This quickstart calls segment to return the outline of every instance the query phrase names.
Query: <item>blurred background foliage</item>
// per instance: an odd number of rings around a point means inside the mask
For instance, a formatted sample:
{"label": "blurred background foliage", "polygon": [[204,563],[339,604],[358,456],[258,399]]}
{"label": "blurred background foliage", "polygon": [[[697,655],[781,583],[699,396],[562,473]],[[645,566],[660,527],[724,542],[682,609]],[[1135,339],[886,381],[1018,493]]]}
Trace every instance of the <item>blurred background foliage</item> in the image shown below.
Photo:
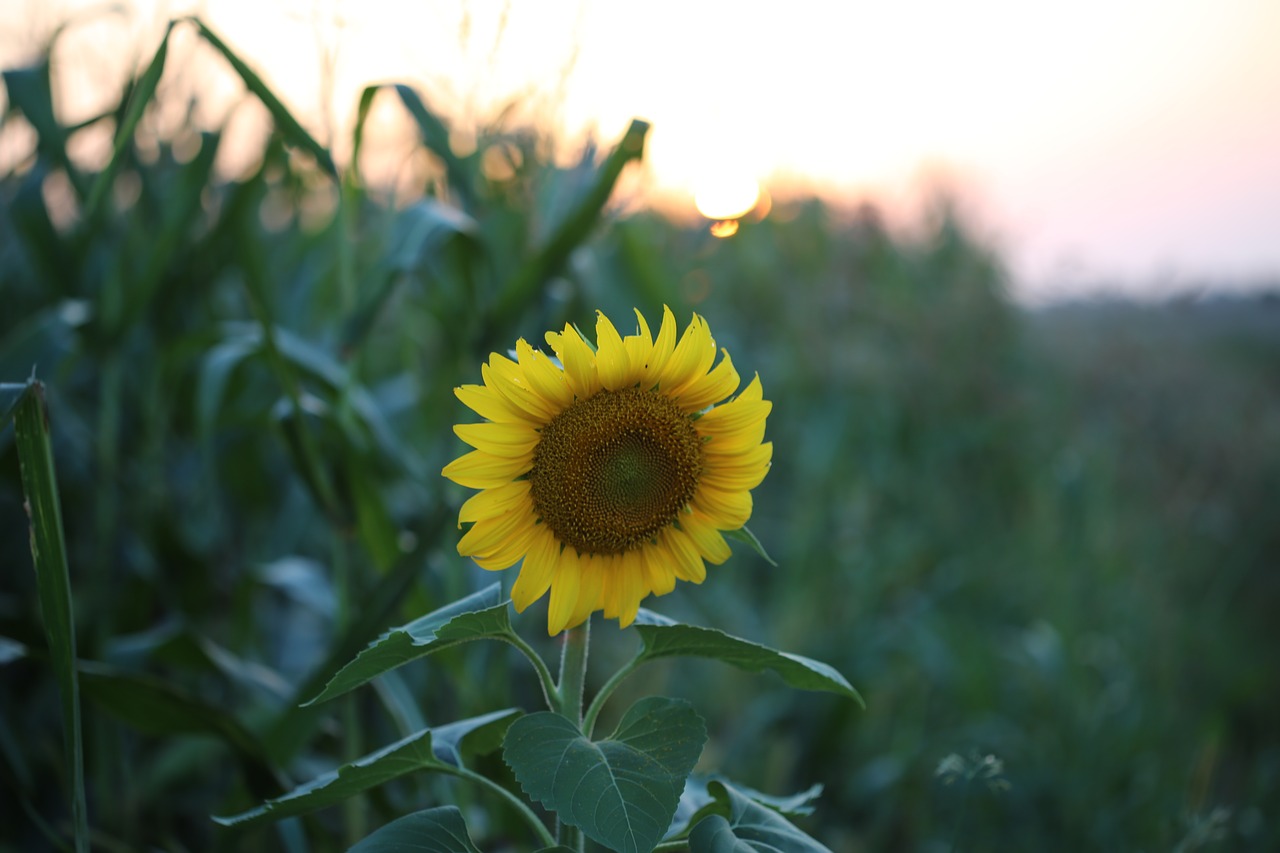
{"label": "blurred background foliage", "polygon": [[[524,843],[500,805],[459,784],[410,777],[343,808],[252,832],[218,829],[208,817],[247,806],[423,725],[539,700],[535,679],[501,648],[471,647],[390,676],[341,705],[298,708],[339,664],[383,630],[471,591],[487,578],[456,555],[455,508],[467,494],[438,475],[460,448],[449,427],[469,415],[451,395],[489,353],[603,309],[624,325],[631,308],[703,313],[746,377],[758,370],[773,408],[774,468],[757,494],[752,528],[779,562],[775,569],[743,548],[704,584],[649,603],[658,610],[832,663],[868,697],[868,710],[705,663],[654,664],[628,687],[690,697],[710,722],[707,763],[772,794],[827,787],[806,829],[837,851],[900,849],[1276,849],[1280,844],[1280,686],[1272,659],[1280,597],[1280,304],[1271,296],[1137,305],[1097,302],[1028,309],[1009,300],[1000,260],[944,202],[911,232],[888,229],[871,205],[849,212],[812,200],[788,200],[724,240],[697,225],[608,205],[619,172],[643,154],[645,126],[570,163],[547,137],[501,121],[475,129],[475,151],[455,152],[446,120],[408,87],[370,88],[357,109],[391,98],[418,130],[429,167],[411,198],[365,187],[356,168],[340,169],[232,51],[196,23],[275,118],[255,171],[231,178],[213,169],[223,133],[187,126],[168,138],[152,132],[164,51],[110,112],[81,127],[60,124],[45,62],[4,71],[9,124],[31,127],[32,149],[0,181],[0,382],[22,382],[34,371],[48,386],[80,637],[90,821],[100,850],[332,849],[412,808],[458,802],[484,850]],[[0,848],[48,849],[70,826],[56,688],[46,663],[12,430],[0,431]],[[105,129],[118,139],[116,158],[95,171],[67,154],[75,135]],[[598,664],[629,654],[631,639],[607,624],[596,631]],[[539,636],[543,603],[518,620],[527,635]]]}

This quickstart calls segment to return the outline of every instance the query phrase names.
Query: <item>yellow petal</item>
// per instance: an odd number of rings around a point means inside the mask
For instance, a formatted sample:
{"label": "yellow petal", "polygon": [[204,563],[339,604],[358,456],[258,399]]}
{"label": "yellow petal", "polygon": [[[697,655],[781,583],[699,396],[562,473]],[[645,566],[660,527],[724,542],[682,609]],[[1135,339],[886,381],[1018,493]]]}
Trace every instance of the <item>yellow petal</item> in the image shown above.
{"label": "yellow petal", "polygon": [[544,595],[550,587],[559,563],[561,544],[545,525],[539,525],[511,592],[511,597],[517,612],[521,612]]}
{"label": "yellow petal", "polygon": [[674,568],[674,558],[665,546],[657,545],[647,545],[639,550],[646,581],[646,586],[656,595],[661,596],[669,593],[674,590],[676,579]]}
{"label": "yellow petal", "polygon": [[680,526],[688,535],[703,558],[712,564],[721,565],[731,554],[731,550],[721,533],[706,516],[696,510],[680,517]]}
{"label": "yellow petal", "polygon": [[638,322],[638,330],[636,335],[629,335],[624,338],[624,346],[626,347],[632,368],[637,374],[637,380],[642,380],[645,374],[646,366],[652,355],[653,347],[653,339],[648,325],[643,315],[639,310],[635,308],[635,312]]}
{"label": "yellow petal", "polygon": [[[736,454],[710,453],[704,449],[704,467],[700,478],[701,482],[723,491],[733,491],[750,490],[759,485],[769,470],[772,453],[772,441],[744,450]],[[710,441],[708,447],[715,443]]]}
{"label": "yellow petal", "polygon": [[482,568],[492,571],[507,569],[526,556],[539,526],[535,524],[533,518],[529,515],[527,524],[516,526],[508,537],[504,538],[494,551],[472,556],[473,561]]}
{"label": "yellow petal", "polygon": [[538,443],[541,435],[528,423],[490,423],[460,424],[454,426],[454,433],[465,442],[475,448],[502,457],[512,458],[528,455]]}
{"label": "yellow petal", "polygon": [[715,358],[715,345],[705,320],[695,313],[693,319],[682,336],[665,368],[659,378],[660,387],[673,393],[693,380],[707,372]]}
{"label": "yellow petal", "polygon": [[530,470],[532,460],[528,458],[516,459],[498,457],[481,450],[474,450],[449,463],[442,471],[443,476],[469,488],[486,489],[504,485]]}
{"label": "yellow petal", "polygon": [[768,471],[768,465],[752,471],[733,472],[729,471],[705,472],[699,481],[720,491],[749,491],[760,485]]}
{"label": "yellow petal", "polygon": [[685,412],[691,413],[700,411],[708,406],[726,399],[736,391],[740,383],[740,377],[733,365],[727,350],[722,350],[723,357],[718,365],[708,373],[697,377],[683,388],[670,391],[671,395],[677,399],[680,406]]}
{"label": "yellow petal", "polygon": [[618,585],[620,589],[617,616],[620,628],[625,628],[634,622],[640,605],[648,592],[644,568],[638,551],[632,551],[619,555],[615,562],[615,571],[618,576]]}
{"label": "yellow petal", "polygon": [[454,389],[455,396],[462,402],[482,417],[494,422],[518,423],[523,422],[538,425],[538,421],[512,405],[496,391],[483,385],[464,385]]}
{"label": "yellow petal", "polygon": [[620,570],[620,559],[616,556],[608,556],[602,561],[605,565],[597,607],[602,611],[604,618],[618,618],[621,611],[621,596],[623,589],[622,574]]}
{"label": "yellow petal", "polygon": [[511,511],[498,516],[477,520],[463,536],[457,544],[458,553],[463,556],[486,555],[499,550],[505,542],[510,541],[518,528],[534,525],[535,519],[531,512]]}
{"label": "yellow petal", "polygon": [[495,353],[491,355],[490,363],[481,365],[482,376],[486,385],[494,390],[509,403],[512,408],[524,414],[527,419],[539,425],[544,424],[558,413],[559,409],[532,391],[526,383],[522,372],[517,364]]}
{"label": "yellow petal", "polygon": [[465,501],[459,511],[459,528],[465,523],[475,522],[481,519],[496,517],[518,508],[532,513],[532,504],[529,498],[529,480],[518,480],[499,486],[483,490]]}
{"label": "yellow petal", "polygon": [[676,342],[676,322],[674,316],[669,307],[664,305],[662,322],[647,363],[644,365],[642,383],[643,387],[648,389],[659,383],[659,378],[665,370],[674,350]]}
{"label": "yellow petal", "polygon": [[700,482],[693,500],[693,506],[707,516],[720,530],[735,530],[741,527],[749,520],[752,509],[752,500],[751,493],[747,491],[738,492],[721,490]]}
{"label": "yellow petal", "polygon": [[628,352],[613,324],[602,312],[598,311],[596,327],[596,368],[602,386],[608,390],[618,390],[634,383]]}
{"label": "yellow petal", "polygon": [[728,453],[719,448],[715,442],[706,442],[703,447],[704,471],[722,469],[755,468],[770,465],[773,447],[772,442],[764,442],[736,452]]}
{"label": "yellow petal", "polygon": [[677,578],[699,584],[705,580],[706,570],[703,561],[691,539],[683,532],[674,528],[667,528],[662,535],[662,540],[671,558],[671,567]]}
{"label": "yellow petal", "polygon": [[757,421],[745,427],[726,431],[718,424],[703,425],[701,418],[694,423],[695,429],[704,438],[703,451],[707,457],[715,457],[720,459],[736,457],[762,445],[766,426],[765,416],[769,413],[767,409],[760,413]]}
{"label": "yellow petal", "polygon": [[763,437],[765,421],[772,408],[772,403],[761,399],[762,394],[758,374],[744,391],[734,400],[714,408],[704,414],[694,422],[695,428],[699,434],[708,440],[705,450],[725,453],[739,451],[760,443]]}
{"label": "yellow petal", "polygon": [[558,561],[551,584],[548,611],[548,635],[556,635],[567,627],[576,607],[581,586],[582,566],[576,551],[571,548],[564,548]]}
{"label": "yellow petal", "polygon": [[572,403],[573,393],[562,370],[544,353],[533,349],[523,338],[517,342],[517,358],[531,389],[553,404],[561,411]]}
{"label": "yellow petal", "polygon": [[547,340],[556,352],[564,368],[567,380],[574,394],[581,399],[586,399],[596,393],[602,388],[597,374],[594,354],[572,325],[567,324],[563,333],[547,333]]}
{"label": "yellow petal", "polygon": [[579,591],[579,598],[567,626],[570,628],[578,626],[587,620],[593,612],[599,609],[599,601],[603,587],[605,572],[605,558],[599,555],[592,555],[581,562],[583,566]]}

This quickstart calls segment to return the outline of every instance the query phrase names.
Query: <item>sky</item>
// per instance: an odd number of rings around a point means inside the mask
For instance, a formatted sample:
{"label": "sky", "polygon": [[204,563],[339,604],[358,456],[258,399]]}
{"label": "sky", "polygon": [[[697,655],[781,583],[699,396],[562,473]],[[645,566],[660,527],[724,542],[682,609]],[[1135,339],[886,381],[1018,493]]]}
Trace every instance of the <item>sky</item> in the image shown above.
{"label": "sky", "polygon": [[[846,203],[870,198],[908,222],[941,187],[952,193],[981,234],[999,247],[1011,266],[1016,293],[1036,299],[1103,289],[1158,297],[1193,286],[1239,288],[1280,281],[1280,2],[1272,0],[1084,0],[1066,4],[1021,0],[922,0],[776,3],[687,0],[680,2],[388,0],[125,0],[122,14],[97,15],[67,32],[56,53],[62,109],[71,118],[86,117],[115,97],[128,72],[148,60],[169,17],[197,12],[258,70],[341,159],[360,88],[375,81],[411,82],[436,106],[466,122],[483,120],[511,102],[572,141],[594,132],[605,145],[619,138],[633,116],[653,124],[640,189],[643,199],[692,214],[695,193],[703,204],[733,206],[725,194],[819,192]],[[61,22],[103,5],[79,0],[0,0],[0,66],[19,64]],[[239,84],[179,30],[166,77],[203,95],[203,122],[244,121]]]}

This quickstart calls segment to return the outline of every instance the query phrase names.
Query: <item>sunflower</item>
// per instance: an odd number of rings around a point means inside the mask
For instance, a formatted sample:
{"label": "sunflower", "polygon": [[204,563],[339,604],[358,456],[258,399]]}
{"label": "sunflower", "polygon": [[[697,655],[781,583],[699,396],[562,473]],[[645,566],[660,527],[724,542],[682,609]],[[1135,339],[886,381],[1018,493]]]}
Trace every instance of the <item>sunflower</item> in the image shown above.
{"label": "sunflower", "polygon": [[621,337],[609,319],[598,311],[594,350],[573,326],[545,334],[554,358],[519,339],[512,359],[494,353],[481,369],[484,384],[456,387],[455,395],[486,421],[455,426],[456,435],[475,449],[444,467],[442,475],[463,486],[481,490],[461,506],[458,525],[470,524],[457,549],[487,570],[501,570],[523,561],[510,595],[519,612],[550,591],[548,629],[551,635],[585,622],[595,610],[630,626],[644,597],[672,592],[677,579],[701,584],[707,574],[704,562],[720,564],[731,554],[722,532],[741,529],[752,512],[751,490],[760,483],[771,465],[772,445],[762,440],[771,403],[764,400],[758,375],[732,401],[741,381],[726,350],[718,363],[708,323],[696,314],[679,339],[673,313],[666,307],[656,339],[639,310],[637,334]]}

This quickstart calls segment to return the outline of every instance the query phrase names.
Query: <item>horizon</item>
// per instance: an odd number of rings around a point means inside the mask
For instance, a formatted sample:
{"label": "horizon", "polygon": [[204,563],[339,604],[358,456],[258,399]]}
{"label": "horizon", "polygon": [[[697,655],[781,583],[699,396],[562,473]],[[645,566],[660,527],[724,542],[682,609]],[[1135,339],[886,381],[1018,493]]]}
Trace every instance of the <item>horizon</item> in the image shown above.
{"label": "horizon", "polygon": [[[755,184],[778,197],[809,191],[841,207],[870,201],[897,223],[917,222],[940,191],[955,200],[969,226],[1000,252],[1010,269],[1014,296],[1027,302],[1107,292],[1156,299],[1199,287],[1209,295],[1280,282],[1280,157],[1280,54],[1269,49],[1266,35],[1280,31],[1280,6],[1264,0],[1141,2],[1114,9],[1097,1],[1071,12],[1034,12],[1008,0],[984,0],[962,9],[921,0],[887,9],[862,6],[837,19],[802,1],[781,21],[747,4],[666,5],[618,19],[598,2],[563,0],[532,9],[509,4],[367,2],[358,17],[340,1],[274,3],[131,2],[126,15],[84,18],[90,2],[0,0],[13,26],[0,42],[2,67],[21,65],[62,20],[77,21],[55,48],[61,108],[69,121],[86,117],[150,59],[168,18],[200,13],[277,91],[342,162],[360,88],[387,79],[414,84],[463,136],[505,104],[519,98],[522,116],[573,149],[591,134],[609,146],[635,116],[653,124],[643,165],[627,181],[637,199],[670,212],[694,215],[694,196],[705,210]],[[164,81],[171,93],[202,93],[196,121],[253,135],[233,76],[176,32]],[[395,122],[376,108],[370,125],[395,145]],[[394,150],[384,165],[395,180]],[[86,142],[81,156],[101,156]],[[664,24],[678,13],[680,28]]]}

